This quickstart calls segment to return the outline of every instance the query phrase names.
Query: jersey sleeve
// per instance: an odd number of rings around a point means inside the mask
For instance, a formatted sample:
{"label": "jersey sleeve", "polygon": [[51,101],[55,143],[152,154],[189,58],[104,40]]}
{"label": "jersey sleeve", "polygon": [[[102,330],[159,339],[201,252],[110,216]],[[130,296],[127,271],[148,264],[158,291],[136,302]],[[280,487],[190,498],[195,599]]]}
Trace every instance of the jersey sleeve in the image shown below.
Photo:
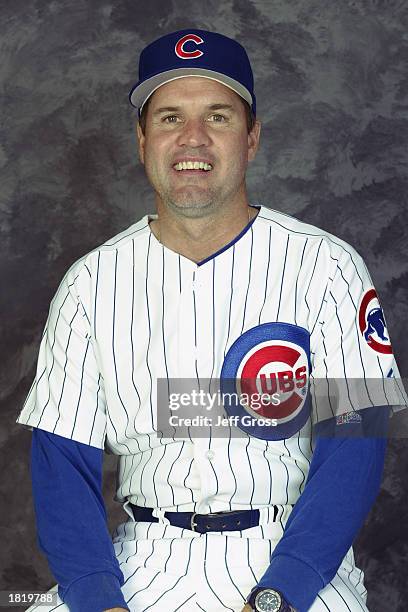
{"label": "jersey sleeve", "polygon": [[364,262],[357,252],[350,247],[331,254],[331,277],[328,282],[321,310],[311,337],[311,392],[314,423],[335,417],[340,419],[345,415],[374,406],[406,407],[408,400],[392,350],[391,342],[385,319],[376,290]]}
{"label": "jersey sleeve", "polygon": [[60,285],[51,305],[41,342],[35,379],[17,422],[33,428],[38,428],[103,450],[106,436],[106,407],[102,376],[99,370],[93,347],[90,321],[91,279],[86,267],[79,267],[76,263],[68,272]]}

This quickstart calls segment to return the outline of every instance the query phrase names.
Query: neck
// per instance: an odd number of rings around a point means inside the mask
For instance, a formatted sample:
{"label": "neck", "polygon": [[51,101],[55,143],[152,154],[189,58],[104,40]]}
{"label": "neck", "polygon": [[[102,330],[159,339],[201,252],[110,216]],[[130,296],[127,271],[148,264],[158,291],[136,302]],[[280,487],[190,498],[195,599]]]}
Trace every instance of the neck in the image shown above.
{"label": "neck", "polygon": [[238,210],[234,210],[232,215],[224,211],[210,216],[197,219],[181,218],[166,211],[159,212],[158,219],[151,222],[150,227],[158,241],[168,248],[195,262],[202,261],[225,246],[237,236],[257,213],[256,209],[248,206],[245,202]]}

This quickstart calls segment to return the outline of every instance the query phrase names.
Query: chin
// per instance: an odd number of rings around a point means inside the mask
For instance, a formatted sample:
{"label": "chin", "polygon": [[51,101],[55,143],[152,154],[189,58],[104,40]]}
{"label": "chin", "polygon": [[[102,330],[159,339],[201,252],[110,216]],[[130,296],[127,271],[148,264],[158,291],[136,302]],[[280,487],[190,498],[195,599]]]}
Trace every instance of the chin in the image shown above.
{"label": "chin", "polygon": [[173,210],[177,211],[177,213],[185,217],[192,218],[200,218],[208,216],[211,212],[215,210],[216,206],[214,206],[212,202],[211,204],[189,205],[184,204],[180,206],[177,205],[173,206]]}
{"label": "chin", "polygon": [[186,217],[195,218],[206,216],[215,209],[218,207],[213,199],[191,199],[187,197],[185,198],[173,199],[168,199],[166,202],[170,209]]}

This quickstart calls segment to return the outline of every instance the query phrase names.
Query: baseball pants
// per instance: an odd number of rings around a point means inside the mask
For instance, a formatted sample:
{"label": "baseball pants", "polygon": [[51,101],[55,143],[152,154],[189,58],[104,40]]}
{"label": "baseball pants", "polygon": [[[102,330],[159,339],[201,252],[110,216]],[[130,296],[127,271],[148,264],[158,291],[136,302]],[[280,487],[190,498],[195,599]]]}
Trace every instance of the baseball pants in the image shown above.
{"label": "baseball pants", "polygon": [[[282,522],[268,522],[267,514],[261,509],[260,525],[243,531],[201,534],[169,525],[167,520],[157,523],[135,522],[132,518],[118,526],[113,535],[114,548],[125,580],[122,590],[128,606],[132,612],[200,612],[241,612],[247,595],[262,576],[269,564],[271,554],[283,531]],[[350,549],[333,580],[319,593],[309,612],[368,612],[366,605],[366,591],[363,581],[363,572],[355,566],[353,553]],[[54,610],[68,612],[68,608],[58,597],[56,606],[32,605],[27,612],[50,612]],[[56,585],[50,592],[58,590]]]}

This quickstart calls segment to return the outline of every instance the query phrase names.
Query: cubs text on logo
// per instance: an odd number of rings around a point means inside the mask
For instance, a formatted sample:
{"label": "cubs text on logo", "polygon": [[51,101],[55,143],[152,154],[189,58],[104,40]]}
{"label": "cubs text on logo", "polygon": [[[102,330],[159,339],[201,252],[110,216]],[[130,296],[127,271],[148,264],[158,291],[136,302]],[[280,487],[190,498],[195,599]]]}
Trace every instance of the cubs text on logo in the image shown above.
{"label": "cubs text on logo", "polygon": [[198,49],[186,50],[185,46],[187,42],[192,42],[199,45],[205,42],[200,36],[193,34],[187,34],[178,40],[175,46],[175,52],[178,57],[182,59],[195,59],[202,56],[203,52]]}
{"label": "cubs text on logo", "polygon": [[223,392],[241,400],[229,402],[224,400],[224,408],[229,416],[239,417],[238,426],[249,434],[259,438],[270,440],[281,440],[292,436],[304,426],[310,415],[310,399],[308,391],[308,381],[310,366],[309,332],[303,328],[287,323],[266,323],[249,329],[237,339],[226,354],[221,373],[221,386]]}
{"label": "cubs text on logo", "polygon": [[370,288],[363,296],[360,304],[358,318],[360,332],[369,347],[379,353],[388,354],[392,354],[392,349],[387,329],[383,312],[379,303],[378,297],[374,288]]}

